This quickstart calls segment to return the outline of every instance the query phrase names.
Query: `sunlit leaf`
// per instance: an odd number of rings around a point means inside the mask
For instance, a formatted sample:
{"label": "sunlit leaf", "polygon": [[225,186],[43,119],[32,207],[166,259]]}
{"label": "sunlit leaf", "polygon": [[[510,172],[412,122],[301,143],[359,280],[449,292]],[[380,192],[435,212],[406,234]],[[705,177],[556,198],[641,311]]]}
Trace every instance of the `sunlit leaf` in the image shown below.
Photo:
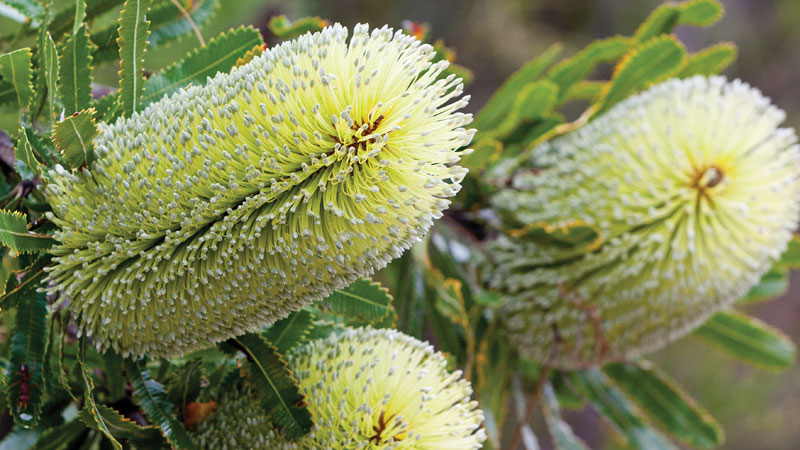
{"label": "sunlit leaf", "polygon": [[581,51],[572,57],[560,62],[547,72],[546,78],[557,85],[559,90],[559,101],[564,102],[572,86],[586,79],[599,63],[616,61],[634,46],[630,38],[622,36],[615,36],[608,38],[594,41]]}
{"label": "sunlit leaf", "polygon": [[77,31],[69,36],[61,51],[58,88],[58,94],[67,115],[88,108],[91,101],[92,68],[91,45],[85,25],[81,25]]}
{"label": "sunlit leaf", "polygon": [[758,284],[752,287],[748,293],[738,301],[741,303],[755,303],[781,295],[787,292],[789,285],[788,273],[786,269],[773,268],[762,276]]}
{"label": "sunlit leaf", "polygon": [[0,210],[0,243],[17,252],[22,253],[30,253],[44,251],[51,247],[55,242],[50,235],[33,233],[27,230],[27,219],[25,214],[14,211]]}
{"label": "sunlit leaf", "polygon": [[94,150],[93,139],[97,136],[99,132],[93,117],[95,110],[90,108],[76,113],[57,123],[53,126],[52,139],[63,156],[70,168],[77,168],[82,166],[91,164],[94,160]]}
{"label": "sunlit leaf", "polygon": [[737,56],[737,48],[733,43],[723,42],[711,46],[698,52],[689,55],[687,61],[686,67],[681,71],[680,76],[685,78],[696,75],[709,75],[718,74],[724,71],[730,64],[734,62]]}
{"label": "sunlit leaf", "polygon": [[319,31],[327,25],[329,21],[316,17],[305,17],[292,22],[284,15],[279,15],[271,18],[268,25],[270,32],[279,39],[285,40],[292,39],[308,32],[314,32]]}
{"label": "sunlit leaf", "polygon": [[120,99],[123,117],[128,117],[143,108],[141,98],[144,91],[144,75],[143,71],[144,55],[147,45],[147,39],[150,33],[149,27],[150,23],[146,16],[153,0],[126,0],[119,18],[119,37],[117,41],[119,47],[120,61]]}
{"label": "sunlit leaf", "polygon": [[762,368],[774,370],[788,368],[796,359],[796,348],[792,340],[781,332],[756,319],[737,312],[727,311],[716,314],[694,331],[693,335],[724,351],[738,359]]}
{"label": "sunlit leaf", "polygon": [[99,419],[103,422],[105,429],[109,431],[116,439],[112,440],[112,445],[118,439],[124,439],[131,443],[136,445],[136,448],[155,448],[160,447],[163,442],[163,437],[155,426],[141,426],[129,419],[122,416],[119,412],[112,408],[104,405],[97,405],[94,414],[87,408],[82,409],[78,416],[83,423],[91,427],[94,421]]}
{"label": "sunlit leaf", "polygon": [[[14,97],[18,105],[22,108],[27,107],[33,95],[32,73],[32,54],[30,48],[23,48],[8,53],[0,54],[0,77],[13,88]],[[3,93],[0,93],[1,98]]]}
{"label": "sunlit leaf", "polygon": [[20,127],[18,140],[14,150],[15,162],[15,168],[21,178],[31,180],[37,175],[42,175],[43,171],[41,164],[36,158],[26,132],[24,128]]}

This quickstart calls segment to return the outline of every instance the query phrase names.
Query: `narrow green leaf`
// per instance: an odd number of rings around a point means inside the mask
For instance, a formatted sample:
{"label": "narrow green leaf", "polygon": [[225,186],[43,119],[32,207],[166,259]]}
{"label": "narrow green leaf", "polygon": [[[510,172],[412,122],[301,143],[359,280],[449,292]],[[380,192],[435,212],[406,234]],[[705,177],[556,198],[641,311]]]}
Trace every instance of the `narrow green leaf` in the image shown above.
{"label": "narrow green leaf", "polygon": [[669,2],[663,4],[653,11],[650,15],[634,33],[634,39],[641,43],[663,34],[670,33],[676,25],[687,25],[703,27],[709,26],[718,20],[723,14],[722,4],[715,0],[692,0],[682,3],[675,3]]}
{"label": "narrow green leaf", "polygon": [[588,450],[588,446],[576,436],[569,425],[561,418],[559,405],[552,386],[548,383],[542,387],[542,393],[544,398],[543,409],[545,418],[549,432],[554,442],[556,449],[561,450]]}
{"label": "narrow green leaf", "polygon": [[167,388],[167,399],[174,405],[179,405],[179,418],[183,418],[187,404],[192,401],[198,396],[201,386],[201,377],[203,373],[203,359],[199,358],[195,358],[187,362],[171,376]]}
{"label": "narrow green leaf", "polygon": [[680,5],[681,11],[679,25],[688,25],[702,27],[706,27],[712,25],[722,17],[724,13],[724,9],[721,3],[716,0],[691,0]]}
{"label": "narrow green leaf", "polygon": [[209,41],[205,47],[198,47],[188,54],[179,62],[165,69],[148,80],[145,85],[145,90],[142,100],[144,106],[193,83],[203,85],[208,77],[213,77],[218,73],[227,73],[236,63],[237,59],[245,55],[247,51],[258,45],[264,44],[259,31],[251,27],[240,27],[221,34]]}
{"label": "narrow green leaf", "polygon": [[94,382],[89,373],[85,363],[86,338],[80,340],[79,348],[78,361],[84,388],[84,410],[89,415],[88,420],[83,420],[85,424],[102,432],[109,441],[115,450],[122,450],[122,445],[115,439],[105,418],[100,413],[94,398]]}
{"label": "narrow green leaf", "polygon": [[45,373],[43,369],[45,348],[47,340],[47,299],[45,294],[37,291],[38,283],[27,283],[24,288],[19,290],[14,332],[11,338],[10,371],[8,382],[8,392],[9,404],[15,423],[27,428],[36,426],[40,419],[44,398]]}
{"label": "narrow green leaf", "polygon": [[502,139],[506,137],[514,131],[518,127],[540,118],[544,115],[552,110],[558,99],[559,88],[555,83],[545,80],[541,80],[526,85],[518,94],[507,117],[495,128],[491,130],[484,130],[480,137],[487,136]]}
{"label": "narrow green leaf", "polygon": [[314,32],[319,31],[328,24],[328,21],[317,17],[304,17],[293,22],[288,19],[285,15],[273,16],[268,24],[268,28],[273,35],[279,39],[284,40],[292,39],[308,32]]}
{"label": "narrow green leaf", "polygon": [[125,384],[122,363],[123,359],[121,355],[112,350],[107,350],[104,356],[104,370],[106,377],[106,386],[109,393],[109,397],[111,401],[116,401],[125,396]]}
{"label": "narrow green leaf", "polygon": [[394,322],[395,312],[392,306],[392,297],[387,290],[379,284],[368,279],[364,278],[355,281],[347,287],[335,291],[323,301],[323,305],[328,307],[334,313],[354,319],[362,323],[377,325],[384,324],[388,321]]}
{"label": "narrow green leaf", "polygon": [[559,101],[563,102],[572,86],[586,79],[599,63],[617,60],[633,47],[634,43],[630,38],[623,36],[616,36],[598,40],[590,44],[584,49],[572,57],[562,61],[548,71],[546,78],[556,84],[559,90]]}
{"label": "narrow green leaf", "polygon": [[314,327],[315,316],[307,310],[300,310],[294,312],[287,317],[271,325],[264,334],[264,337],[272,343],[281,354],[287,354],[294,348],[302,343],[308,336],[310,332]]}
{"label": "narrow green leaf", "polygon": [[673,381],[646,362],[630,362],[626,363],[613,363],[602,367],[605,374],[635,403],[657,424],[671,435],[686,443],[693,448],[711,448],[721,444],[723,439],[723,433],[719,425],[709,413],[697,403]]}
{"label": "narrow green leaf", "polygon": [[311,414],[307,408],[304,396],[300,392],[296,380],[284,359],[272,344],[266,341],[260,335],[251,333],[233,339],[245,353],[252,366],[248,378],[253,386],[257,388],[261,394],[259,398],[262,406],[274,425],[279,428],[292,439],[297,439],[309,432],[313,424]]}
{"label": "narrow green leaf", "polygon": [[672,37],[666,35],[648,41],[629,53],[617,67],[604,101],[598,113],[604,111],[633,93],[637,90],[670,77],[677,72],[685,62],[686,54],[684,46]]}
{"label": "narrow green leaf", "polygon": [[40,50],[43,57],[41,61],[44,66],[44,74],[47,97],[48,112],[49,112],[48,120],[51,121],[58,116],[59,110],[57,103],[58,98],[57,91],[57,84],[59,76],[59,55],[55,44],[50,33],[46,33],[44,45]]}
{"label": "narrow green leaf", "polygon": [[[12,86],[16,102],[22,108],[27,108],[33,96],[32,73],[32,54],[30,48],[22,48],[9,53],[0,54],[0,77]],[[0,93],[1,98],[3,93]]]}
{"label": "narrow green leaf", "polygon": [[783,294],[787,292],[789,285],[788,270],[779,268],[774,268],[763,275],[761,279],[757,285],[752,287],[750,291],[738,302],[747,304],[760,302]]}
{"label": "narrow green leaf", "polygon": [[129,419],[122,416],[119,412],[112,408],[104,405],[97,405],[94,413],[87,408],[82,409],[78,415],[81,421],[88,426],[95,427],[94,423],[97,419],[102,420],[106,430],[115,437],[110,439],[115,448],[116,438],[127,440],[132,443],[135,443],[137,448],[149,448],[158,447],[163,442],[163,438],[158,430],[155,426],[141,426]]}
{"label": "narrow green leaf", "polygon": [[91,50],[91,45],[85,25],[81,25],[78,30],[68,37],[61,52],[59,72],[58,94],[67,115],[77,112],[89,107],[91,100],[92,63]]}
{"label": "narrow green leaf", "polygon": [[99,132],[93,117],[94,109],[90,108],[79,112],[57,123],[53,126],[52,137],[53,141],[63,156],[66,162],[70,168],[77,168],[82,166],[91,164],[94,160],[94,151],[93,140]]}
{"label": "narrow green leaf", "polygon": [[27,230],[27,220],[25,214],[14,211],[0,210],[0,244],[4,245],[13,250],[20,253],[32,253],[46,250],[52,246],[55,242],[50,235],[33,233]]}
{"label": "narrow green leaf", "polygon": [[504,330],[494,323],[489,329],[481,340],[476,357],[476,392],[486,416],[487,432],[490,441],[495,444],[495,448],[500,448],[501,434],[505,424],[511,388],[511,380],[517,368],[517,359],[512,346],[508,345]]}
{"label": "narrow green leaf", "polygon": [[745,362],[767,369],[774,370],[787,368],[793,363],[796,357],[796,348],[792,341],[781,332],[756,319],[737,312],[729,311],[717,313],[705,323],[694,331],[693,335]]}
{"label": "narrow green leaf", "polygon": [[14,150],[15,162],[15,168],[21,178],[30,180],[36,176],[43,174],[43,168],[41,164],[36,158],[34,154],[25,129],[20,126],[18,140]]}
{"label": "narrow green leaf", "polygon": [[493,138],[484,138],[473,145],[473,152],[463,157],[460,164],[469,169],[471,173],[479,171],[487,166],[490,162],[499,158],[503,148],[503,144],[499,141]]}
{"label": "narrow green leaf", "polygon": [[477,115],[471,126],[481,130],[495,128],[503,121],[509,112],[517,95],[526,85],[535,81],[555,60],[562,51],[562,45],[554,44],[539,56],[529,61],[507,79],[497,90]]}
{"label": "narrow green leaf", "polygon": [[128,379],[131,383],[133,388],[134,399],[141,408],[150,423],[158,427],[163,435],[172,446],[178,449],[192,449],[196,447],[191,437],[174,415],[172,406],[167,399],[163,386],[159,383],[152,379],[144,361],[135,361],[127,358],[123,363]]}
{"label": "narrow green leaf", "polygon": [[690,77],[696,75],[709,75],[718,74],[724,71],[737,58],[737,48],[733,43],[723,42],[711,46],[694,54],[689,55],[686,67],[681,71],[680,76],[684,78]]}
{"label": "narrow green leaf", "polygon": [[122,4],[122,0],[81,0],[55,13],[51,25],[50,31],[55,41],[57,41],[66,33],[73,32],[86,20],[90,21],[110,10]]}
{"label": "narrow green leaf", "polygon": [[150,33],[149,27],[150,23],[146,18],[146,14],[150,7],[153,0],[126,0],[125,4],[119,18],[119,37],[117,41],[120,51],[120,98],[123,116],[128,117],[142,109],[141,98],[144,91],[144,75],[143,71],[144,55],[147,45],[147,39]]}
{"label": "narrow green leaf", "polygon": [[[160,8],[158,17],[153,13],[149,14],[149,18],[153,21],[153,28],[150,38],[150,47],[166,44],[179,38],[190,34],[194,31],[190,23],[171,3],[167,6]],[[219,0],[200,0],[198,1],[193,1],[194,7],[187,11],[195,25],[199,28],[210,21],[221,7]],[[169,17],[168,14],[172,15],[171,20],[159,20],[162,16]]]}
{"label": "narrow green leaf", "polygon": [[788,243],[787,247],[776,264],[775,267],[779,269],[793,269],[800,268],[800,236],[794,234],[792,238]]}
{"label": "narrow green leaf", "polygon": [[35,450],[58,450],[66,448],[73,448],[72,445],[88,431],[85,425],[79,419],[75,418],[56,427],[52,427],[43,432],[38,438],[33,448]]}
{"label": "narrow green leaf", "polygon": [[582,370],[566,374],[570,388],[574,389],[576,393],[585,399],[603,418],[605,424],[610,425],[613,432],[627,444],[627,448],[654,450],[671,450],[676,448],[662,434],[650,427],[646,421],[620,390],[613,385],[603,373],[596,369]]}

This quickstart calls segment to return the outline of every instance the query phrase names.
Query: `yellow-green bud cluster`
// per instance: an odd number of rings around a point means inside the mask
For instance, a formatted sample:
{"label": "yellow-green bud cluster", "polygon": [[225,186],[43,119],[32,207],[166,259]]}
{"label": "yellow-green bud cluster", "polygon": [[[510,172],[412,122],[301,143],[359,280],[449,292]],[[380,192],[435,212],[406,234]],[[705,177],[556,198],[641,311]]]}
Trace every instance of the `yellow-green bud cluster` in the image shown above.
{"label": "yellow-green bud cluster", "polygon": [[219,409],[197,427],[197,441],[202,448],[227,449],[249,448],[270,450],[365,449],[467,450],[480,448],[486,433],[481,427],[483,416],[476,402],[469,399],[472,393],[470,382],[461,379],[461,371],[447,372],[445,358],[429,345],[394,330],[358,328],[312,342],[289,354],[289,365],[297,377],[308,402],[315,424],[311,432],[296,442],[289,442],[272,429],[263,413],[259,413],[258,400],[245,390],[223,394],[219,401]]}
{"label": "yellow-green bud cluster", "polygon": [[[528,358],[562,367],[590,365],[633,356],[668,344],[745,294],[780,255],[798,224],[800,189],[800,150],[794,130],[779,127],[786,115],[755,89],[739,81],[728,82],[720,76],[666,81],[626,100],[581,129],[535,149],[528,165],[515,173],[510,188],[498,194],[492,201],[508,226],[517,230],[491,244],[497,264],[490,276],[492,285],[508,294],[501,312],[521,353]],[[533,230],[538,228],[560,239],[547,245]],[[593,228],[597,235],[578,244],[580,235]]]}
{"label": "yellow-green bud cluster", "polygon": [[420,239],[457,192],[466,170],[456,165],[461,155],[455,150],[468,144],[474,131],[465,129],[472,115],[457,112],[467,104],[460,78],[440,76],[448,63],[432,63],[433,47],[385,27],[370,32],[367,25],[357,25],[350,40],[345,27],[336,25],[271,48],[247,64],[209,80],[205,86],[192,86],[148,106],[144,111],[110,125],[102,124],[95,144],[97,161],[74,174],[56,166],[46,191],[54,212],[48,216],[58,225],[55,265],[49,275],[50,288],[69,298],[83,333],[90,336],[100,350],[111,348],[126,355],[176,355],[261,327],[382,267]]}

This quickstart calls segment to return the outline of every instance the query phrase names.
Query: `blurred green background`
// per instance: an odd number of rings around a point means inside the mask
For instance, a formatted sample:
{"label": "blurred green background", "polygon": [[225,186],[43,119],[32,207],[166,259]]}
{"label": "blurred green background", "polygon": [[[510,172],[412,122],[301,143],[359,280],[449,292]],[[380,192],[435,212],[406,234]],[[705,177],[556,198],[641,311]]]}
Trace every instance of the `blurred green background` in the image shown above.
{"label": "blurred green background", "polygon": [[[269,44],[276,42],[265,28],[270,16],[283,13],[292,18],[315,15],[350,26],[363,21],[378,26],[400,27],[405,19],[429,24],[433,38],[442,38],[456,53],[456,61],[474,71],[475,80],[466,90],[473,97],[469,109],[477,111],[493,91],[511,72],[554,42],[563,42],[566,56],[581,48],[593,39],[621,33],[629,34],[661,0],[338,0],[266,1],[262,0],[227,0],[204,34],[206,39],[230,27],[245,24],[260,28]],[[727,433],[725,449],[800,449],[800,367],[778,373],[770,373],[741,364],[694,339],[687,338],[650,357],[660,364],[721,422]],[[678,28],[677,34],[692,52],[715,42],[732,41],[740,48],[739,59],[727,72],[728,77],[738,77],[758,87],[788,114],[787,125],[800,129],[800,0],[721,0],[726,8],[726,16],[711,29]],[[800,291],[800,274],[795,274],[790,292],[776,300],[751,307],[750,312],[790,335],[795,342],[800,342],[800,303],[794,299]],[[575,431],[594,448],[618,448],[592,411],[571,411],[566,414]],[[154,71],[176,60],[198,42],[190,34],[177,43],[147,54],[146,67]],[[108,65],[96,75],[96,81],[115,86],[117,66]],[[0,129],[11,131],[16,115],[0,111]],[[541,448],[552,448],[541,426],[536,426]],[[0,30],[12,29],[16,24],[0,18]],[[100,20],[108,22],[116,19],[110,15]]]}

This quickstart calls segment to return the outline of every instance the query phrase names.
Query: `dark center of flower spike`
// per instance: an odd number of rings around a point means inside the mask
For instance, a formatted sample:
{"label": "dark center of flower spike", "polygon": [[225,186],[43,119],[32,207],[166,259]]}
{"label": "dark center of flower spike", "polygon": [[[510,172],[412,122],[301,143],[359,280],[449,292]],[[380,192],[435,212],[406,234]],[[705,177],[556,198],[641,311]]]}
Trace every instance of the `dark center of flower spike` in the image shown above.
{"label": "dark center of flower spike", "polygon": [[713,202],[708,191],[719,185],[725,179],[725,173],[722,169],[715,165],[711,165],[700,169],[695,172],[691,186],[697,190],[697,201],[700,202],[701,198],[705,198],[713,207]]}

